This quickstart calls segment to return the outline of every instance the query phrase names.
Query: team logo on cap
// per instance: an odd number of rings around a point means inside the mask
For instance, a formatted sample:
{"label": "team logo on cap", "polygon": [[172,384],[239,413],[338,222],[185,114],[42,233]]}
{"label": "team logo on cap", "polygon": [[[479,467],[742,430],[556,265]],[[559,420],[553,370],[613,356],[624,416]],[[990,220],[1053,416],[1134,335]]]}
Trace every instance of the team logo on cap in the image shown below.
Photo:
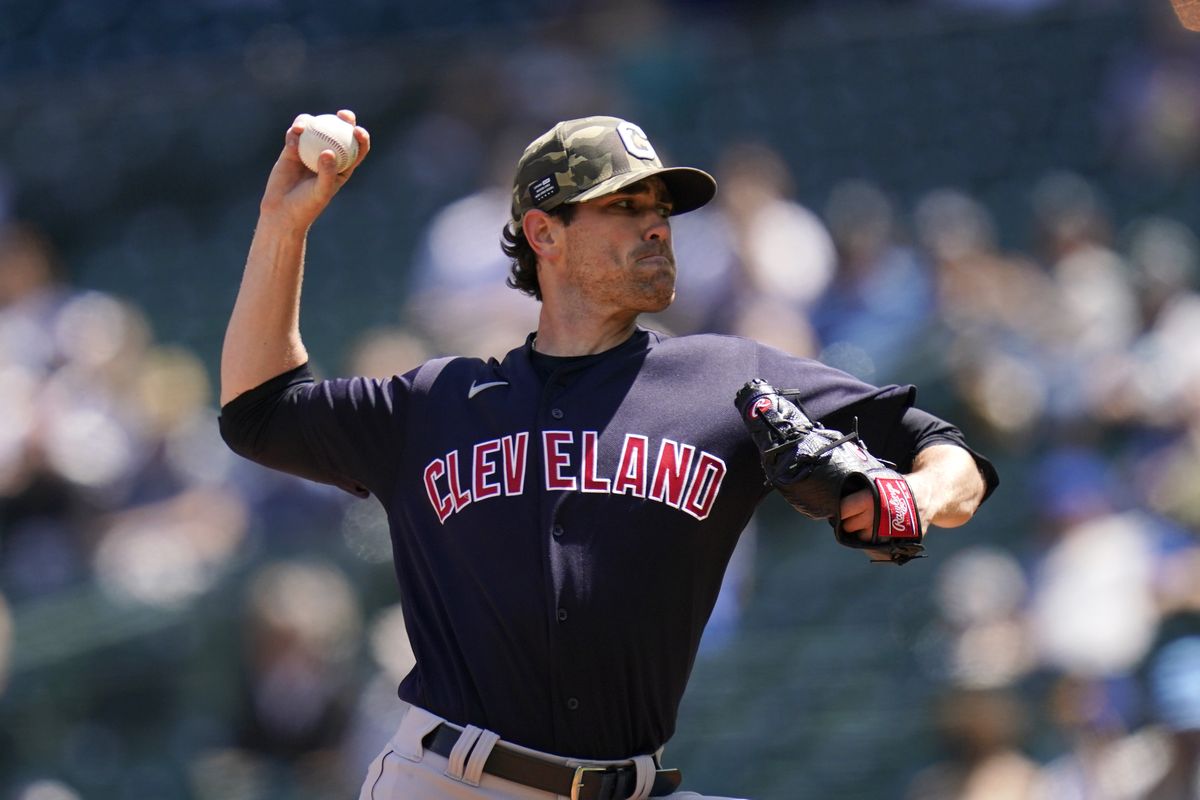
{"label": "team logo on cap", "polygon": [[616,129],[627,151],[638,158],[652,160],[657,158],[656,152],[641,128],[635,124],[627,121],[622,121]]}

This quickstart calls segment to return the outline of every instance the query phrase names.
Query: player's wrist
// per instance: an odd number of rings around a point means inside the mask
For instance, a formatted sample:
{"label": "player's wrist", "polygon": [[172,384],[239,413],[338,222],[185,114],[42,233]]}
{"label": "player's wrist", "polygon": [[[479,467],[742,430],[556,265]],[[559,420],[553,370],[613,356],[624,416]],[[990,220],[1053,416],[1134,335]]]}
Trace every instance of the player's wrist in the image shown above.
{"label": "player's wrist", "polygon": [[255,238],[302,243],[306,238],[313,220],[294,214],[281,203],[264,199],[260,207],[260,214],[255,230]]}
{"label": "player's wrist", "polygon": [[942,513],[943,509],[936,497],[937,486],[935,482],[929,480],[927,475],[917,472],[912,472],[902,476],[911,494],[922,524],[922,533],[926,532],[928,528]]}

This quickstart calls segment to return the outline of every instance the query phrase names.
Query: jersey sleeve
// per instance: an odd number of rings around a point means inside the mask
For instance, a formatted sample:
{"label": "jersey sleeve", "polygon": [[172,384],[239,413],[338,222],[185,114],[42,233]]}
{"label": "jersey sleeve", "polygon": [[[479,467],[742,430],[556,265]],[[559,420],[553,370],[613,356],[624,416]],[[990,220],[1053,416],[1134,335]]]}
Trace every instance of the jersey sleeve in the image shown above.
{"label": "jersey sleeve", "polygon": [[[911,471],[914,458],[922,450],[935,444],[948,444],[960,447],[971,455],[985,483],[984,501],[988,498],[999,484],[998,472],[989,459],[968,445],[965,436],[958,427],[922,409],[910,406],[903,411],[898,422],[887,431],[875,430],[864,433],[860,422],[860,433],[869,450],[876,456],[892,463],[903,473]],[[870,419],[870,409],[855,404],[823,421],[828,427],[845,431],[853,429],[856,419]]]}
{"label": "jersey sleeve", "polygon": [[756,377],[762,377],[803,408],[808,416],[831,428],[844,431],[853,430],[856,417],[862,438],[872,450],[883,447],[906,412],[914,403],[917,390],[912,386],[891,385],[877,386],[865,382],[845,372],[812,359],[794,356],[764,345],[758,345]]}
{"label": "jersey sleeve", "polygon": [[998,472],[990,461],[967,444],[960,428],[915,406],[917,393],[915,387],[898,385],[872,386],[842,371],[812,360],[795,357],[769,347],[761,347],[759,354],[759,365],[764,375],[775,375],[776,386],[801,405],[810,416],[829,428],[846,433],[857,430],[863,442],[872,454],[893,464],[902,472],[910,472],[916,453],[934,444],[952,444],[962,448],[972,455],[986,484],[985,500],[999,484]]}
{"label": "jersey sleeve", "polygon": [[307,364],[280,375],[235,398],[221,409],[220,426],[221,436],[233,451],[259,464],[320,482],[334,485],[360,497],[382,493],[395,483],[402,443],[403,418],[409,400],[412,373],[385,380],[358,378],[315,381]]}

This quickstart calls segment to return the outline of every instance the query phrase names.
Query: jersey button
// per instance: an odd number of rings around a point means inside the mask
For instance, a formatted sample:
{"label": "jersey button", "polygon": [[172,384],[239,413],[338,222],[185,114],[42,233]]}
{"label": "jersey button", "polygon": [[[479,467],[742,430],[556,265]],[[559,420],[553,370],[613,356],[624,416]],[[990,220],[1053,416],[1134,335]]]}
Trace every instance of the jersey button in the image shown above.
{"label": "jersey button", "polygon": [[560,622],[562,621],[566,621],[568,617],[568,613],[565,608],[559,608],[557,611],[557,618]]}
{"label": "jersey button", "polygon": [[559,408],[555,408],[550,411],[552,417],[556,420],[561,420],[565,415],[563,411]]}
{"label": "jersey button", "polygon": [[553,524],[551,531],[553,536],[557,537],[561,537],[565,531],[564,527],[560,524]]}
{"label": "jersey button", "polygon": [[574,697],[569,697],[566,702],[566,706],[568,710],[573,711],[577,710],[579,707],[579,703],[578,699]]}

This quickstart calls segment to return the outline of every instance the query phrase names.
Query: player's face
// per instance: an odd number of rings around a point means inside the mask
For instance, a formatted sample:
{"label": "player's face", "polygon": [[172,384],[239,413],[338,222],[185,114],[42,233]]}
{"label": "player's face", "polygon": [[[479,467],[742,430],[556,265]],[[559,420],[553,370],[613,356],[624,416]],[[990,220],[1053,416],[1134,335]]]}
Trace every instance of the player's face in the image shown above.
{"label": "player's face", "polygon": [[676,269],[672,247],[669,218],[672,206],[667,190],[660,179],[652,177],[611,194],[578,205],[574,219],[566,228],[566,262],[570,279],[584,297],[597,306],[641,313],[652,313],[666,308],[674,298]]}

